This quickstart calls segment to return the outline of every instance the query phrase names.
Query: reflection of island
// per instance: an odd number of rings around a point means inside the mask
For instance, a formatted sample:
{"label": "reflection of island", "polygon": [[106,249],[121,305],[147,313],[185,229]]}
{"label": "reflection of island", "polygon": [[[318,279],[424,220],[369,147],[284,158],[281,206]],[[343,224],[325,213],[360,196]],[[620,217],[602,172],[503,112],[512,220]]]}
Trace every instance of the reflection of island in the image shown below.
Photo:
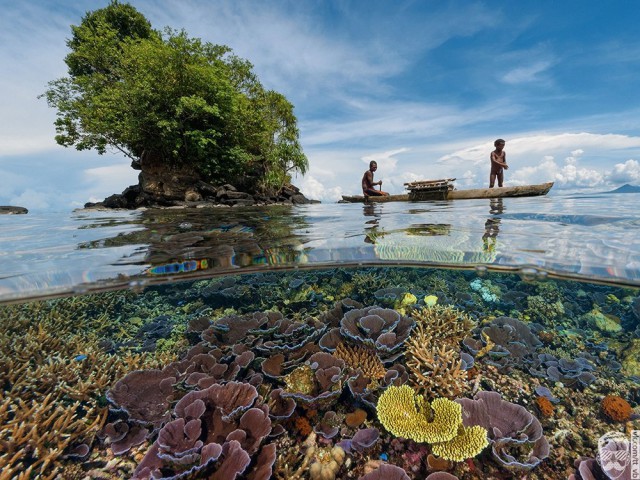
{"label": "reflection of island", "polygon": [[143,274],[153,276],[167,276],[186,275],[204,270],[212,271],[271,265],[294,265],[307,262],[303,246],[304,240],[297,232],[308,230],[309,226],[305,216],[294,213],[288,208],[272,207],[268,209],[230,209],[149,210],[143,211],[131,223],[136,229],[128,232],[120,232],[115,236],[78,244],[78,249],[137,247],[133,253],[118,261],[118,265],[147,265]]}
{"label": "reflection of island", "polygon": [[501,219],[498,215],[500,215],[504,212],[503,199],[501,198],[490,199],[490,210],[489,212],[491,216],[485,221],[485,231],[483,237],[483,247],[485,251],[491,251],[495,250],[496,245],[500,227]]}

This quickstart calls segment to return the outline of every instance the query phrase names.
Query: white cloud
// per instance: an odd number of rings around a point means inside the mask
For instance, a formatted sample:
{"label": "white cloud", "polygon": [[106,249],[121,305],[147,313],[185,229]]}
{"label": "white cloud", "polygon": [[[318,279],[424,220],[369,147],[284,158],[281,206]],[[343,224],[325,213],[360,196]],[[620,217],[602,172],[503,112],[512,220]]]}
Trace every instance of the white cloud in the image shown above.
{"label": "white cloud", "polygon": [[502,78],[502,81],[509,84],[515,84],[528,83],[540,80],[540,74],[544,72],[551,67],[552,63],[547,61],[539,61],[529,65],[515,68],[506,73]]}
{"label": "white cloud", "polygon": [[9,203],[12,205],[25,207],[29,210],[48,210],[52,205],[52,198],[48,193],[41,191],[36,191],[29,188],[19,193],[21,194],[11,197]]}
{"label": "white cloud", "polygon": [[90,188],[96,191],[112,192],[107,194],[122,192],[122,185],[126,185],[137,184],[137,176],[139,172],[133,170],[129,164],[119,163],[112,165],[97,167],[84,170],[84,179]]}
{"label": "white cloud", "polygon": [[311,175],[306,175],[298,185],[301,191],[307,198],[327,202],[335,202],[341,199],[343,192],[341,187],[337,186],[327,188],[327,187]]}
{"label": "white cloud", "polygon": [[607,175],[607,179],[615,184],[618,183],[632,183],[636,184],[640,183],[640,163],[632,158],[623,163],[616,164],[611,172]]}
{"label": "white cloud", "polygon": [[394,156],[411,150],[407,148],[399,148],[399,149],[388,151],[374,153],[366,155],[361,159],[368,169],[370,161],[374,161],[378,164],[378,168],[390,174],[395,172],[397,168],[398,159]]}

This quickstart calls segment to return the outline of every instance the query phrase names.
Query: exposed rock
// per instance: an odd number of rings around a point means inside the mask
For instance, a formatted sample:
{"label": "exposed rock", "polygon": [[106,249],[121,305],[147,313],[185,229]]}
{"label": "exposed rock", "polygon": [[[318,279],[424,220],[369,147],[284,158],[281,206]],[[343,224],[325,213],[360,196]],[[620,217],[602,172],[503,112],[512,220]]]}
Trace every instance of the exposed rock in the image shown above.
{"label": "exposed rock", "polygon": [[133,160],[131,166],[140,171],[138,185],[130,186],[120,194],[115,194],[98,203],[86,203],[85,207],[132,209],[143,207],[196,207],[221,205],[233,207],[272,204],[299,204],[318,203],[320,202],[307,199],[294,185],[286,185],[274,195],[270,196],[255,192],[242,192],[235,185],[227,184],[216,186],[203,181],[196,169],[187,165],[169,165],[156,155],[144,152],[139,160]]}
{"label": "exposed rock", "polygon": [[25,207],[13,206],[0,206],[0,214],[26,214],[28,213],[28,209],[24,208]]}
{"label": "exposed rock", "polygon": [[[307,199],[298,188],[292,185],[286,185],[275,196],[270,196],[239,191],[234,185],[226,184],[217,187],[201,180],[194,180],[194,177],[184,176],[172,176],[169,181],[161,180],[157,177],[146,175],[143,183],[127,187],[121,194],[115,194],[98,203],[86,203],[84,208],[107,208],[134,209],[142,207],[182,207],[214,206],[218,205],[235,207],[244,206],[276,204],[286,204],[293,205],[302,204],[319,203],[319,201]],[[182,185],[182,181],[191,183]],[[139,177],[144,177],[142,172]]]}

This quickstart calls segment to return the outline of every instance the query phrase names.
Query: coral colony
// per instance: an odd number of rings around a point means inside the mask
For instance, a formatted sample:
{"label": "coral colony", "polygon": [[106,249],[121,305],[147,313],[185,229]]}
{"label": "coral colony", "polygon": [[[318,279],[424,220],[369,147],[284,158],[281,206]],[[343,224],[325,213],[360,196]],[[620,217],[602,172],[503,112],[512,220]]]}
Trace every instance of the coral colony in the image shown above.
{"label": "coral colony", "polygon": [[390,267],[261,273],[155,286],[141,292],[121,291],[0,307],[1,322],[0,479],[19,478],[168,479],[327,480],[474,479],[623,478],[597,455],[627,454],[625,442],[608,442],[598,450],[600,437],[640,430],[640,298],[636,289],[563,281],[532,282],[507,274],[486,274],[480,279],[474,272]]}

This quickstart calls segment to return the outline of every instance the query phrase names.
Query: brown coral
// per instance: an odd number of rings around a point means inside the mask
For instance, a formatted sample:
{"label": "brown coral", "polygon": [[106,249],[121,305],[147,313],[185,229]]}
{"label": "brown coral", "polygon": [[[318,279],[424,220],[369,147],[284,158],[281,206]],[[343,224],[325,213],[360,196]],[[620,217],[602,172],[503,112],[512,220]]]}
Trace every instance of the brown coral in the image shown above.
{"label": "brown coral", "polygon": [[294,422],[296,429],[300,435],[306,437],[312,432],[312,428],[309,421],[306,417],[297,417]]}
{"label": "brown coral", "polygon": [[345,421],[346,425],[352,428],[357,428],[365,422],[367,418],[367,412],[362,409],[357,409],[353,412],[349,413],[345,416]]}
{"label": "brown coral", "polygon": [[614,421],[627,421],[633,412],[631,405],[624,399],[616,395],[608,395],[601,401],[601,408],[603,413],[609,418]]}
{"label": "brown coral", "polygon": [[337,345],[333,355],[336,357],[343,360],[348,368],[355,371],[359,370],[371,381],[369,388],[373,388],[379,379],[384,378],[386,371],[382,362],[374,350],[363,346],[352,346],[341,343]]}
{"label": "brown coral", "polygon": [[431,341],[428,329],[424,324],[420,323],[406,343],[407,366],[411,374],[410,380],[413,386],[421,393],[432,399],[441,396],[452,398],[457,396],[466,389],[468,375],[462,368],[462,364],[458,351],[444,343],[439,346]]}
{"label": "brown coral", "polygon": [[451,346],[457,346],[469,333],[476,323],[465,313],[449,305],[445,306],[436,304],[432,306],[428,306],[419,311],[415,311],[412,315],[416,322],[417,326],[422,325],[426,330],[425,334],[430,342],[444,342]]}

